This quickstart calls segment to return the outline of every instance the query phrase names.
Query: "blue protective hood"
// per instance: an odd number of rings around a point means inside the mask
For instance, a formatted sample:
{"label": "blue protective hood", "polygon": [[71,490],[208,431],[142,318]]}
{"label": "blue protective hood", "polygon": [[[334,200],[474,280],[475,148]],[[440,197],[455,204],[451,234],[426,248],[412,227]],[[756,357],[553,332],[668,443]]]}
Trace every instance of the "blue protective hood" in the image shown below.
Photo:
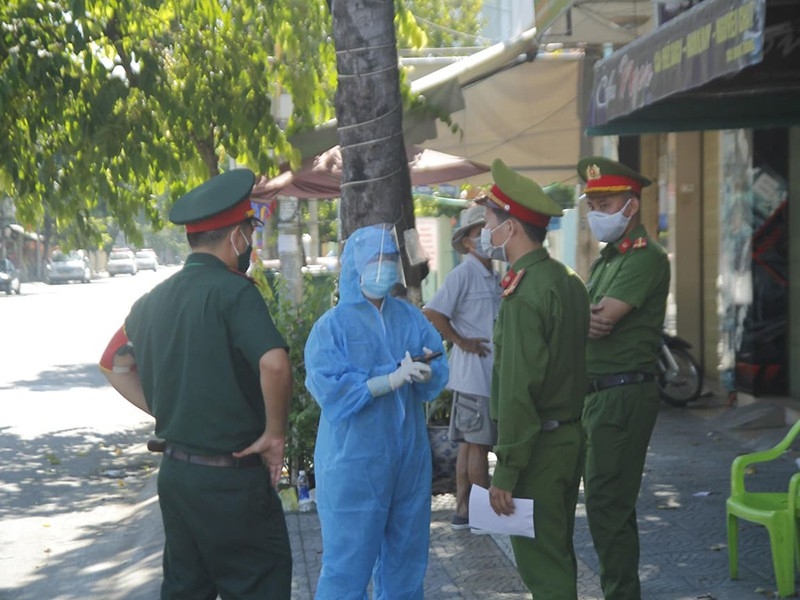
{"label": "blue protective hood", "polygon": [[339,303],[355,303],[367,301],[361,291],[360,284],[360,278],[366,265],[382,253],[397,255],[399,251],[396,243],[392,224],[378,224],[360,228],[353,232],[346,241],[341,259],[341,268],[339,282]]}

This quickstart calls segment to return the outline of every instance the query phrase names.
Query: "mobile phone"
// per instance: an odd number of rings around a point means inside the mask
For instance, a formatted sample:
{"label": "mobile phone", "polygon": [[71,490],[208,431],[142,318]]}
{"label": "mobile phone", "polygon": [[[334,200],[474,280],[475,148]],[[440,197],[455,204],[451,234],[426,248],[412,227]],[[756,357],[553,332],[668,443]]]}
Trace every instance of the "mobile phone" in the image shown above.
{"label": "mobile phone", "polygon": [[442,355],[442,351],[437,351],[425,355],[415,356],[417,357],[412,357],[412,361],[417,362],[422,362],[427,363],[436,358]]}

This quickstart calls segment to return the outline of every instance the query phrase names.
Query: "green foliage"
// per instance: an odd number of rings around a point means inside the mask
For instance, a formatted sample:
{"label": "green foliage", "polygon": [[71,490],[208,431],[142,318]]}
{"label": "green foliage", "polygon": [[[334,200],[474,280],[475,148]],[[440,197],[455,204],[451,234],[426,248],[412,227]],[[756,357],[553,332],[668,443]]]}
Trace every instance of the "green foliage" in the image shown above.
{"label": "green foliage", "polygon": [[[18,221],[30,227],[44,230],[53,242],[65,247],[95,248],[107,246],[120,230],[134,244],[154,245],[142,237],[165,226],[168,208],[182,193],[235,162],[267,176],[276,173],[276,165],[287,160],[297,167],[300,157],[287,141],[287,136],[333,118],[337,80],[331,18],[326,0],[284,0],[278,2],[195,0],[5,0],[0,3],[0,152],[0,191],[13,197]],[[480,29],[479,0],[396,0],[395,23],[399,45],[411,48],[448,43],[433,30],[424,33],[430,21],[475,35]],[[450,124],[449,117],[404,89],[404,103],[414,110],[431,112]],[[291,96],[291,115],[280,122],[272,99]]]}
{"label": "green foliage", "polygon": [[271,99],[286,91],[293,99],[293,111],[286,125],[288,130],[328,119],[334,113],[329,99],[335,84],[329,14],[324,0],[289,0],[282,2],[195,0],[54,0],[44,3],[28,0],[7,0],[0,4],[0,147],[0,188],[14,198],[19,221],[37,228],[47,215],[56,231],[65,230],[76,246],[98,246],[102,241],[94,216],[112,215],[126,235],[134,236],[141,215],[157,230],[163,225],[166,208],[179,195],[217,172],[230,158],[263,174],[283,160],[300,161],[274,117]]}
{"label": "green foliage", "polygon": [[416,217],[435,217],[444,215],[453,218],[457,218],[464,207],[443,203],[438,201],[435,196],[419,195],[414,197],[414,213]]}
{"label": "green foliage", "polygon": [[452,408],[452,391],[448,389],[443,389],[434,401],[426,405],[427,417],[427,424],[434,426],[444,426],[449,425]]}
{"label": "green foliage", "polygon": [[487,45],[488,40],[480,35],[486,20],[482,16],[483,0],[405,0],[404,4],[413,15],[426,40],[425,47],[432,48],[467,47]]}
{"label": "green foliage", "polygon": [[274,274],[266,275],[262,269],[254,271],[254,279],[266,302],[273,320],[289,346],[290,361],[293,367],[293,395],[289,418],[289,429],[287,437],[287,459],[294,469],[313,471],[313,457],[320,412],[319,406],[305,387],[306,370],[304,359],[304,348],[312,326],[325,311],[332,306],[332,299],[335,287],[335,275],[330,273],[304,274],[302,296],[300,303],[293,303],[285,280]]}
{"label": "green foliage", "polygon": [[555,183],[542,188],[556,203],[558,203],[564,210],[572,208],[575,206],[575,186],[563,184]]}

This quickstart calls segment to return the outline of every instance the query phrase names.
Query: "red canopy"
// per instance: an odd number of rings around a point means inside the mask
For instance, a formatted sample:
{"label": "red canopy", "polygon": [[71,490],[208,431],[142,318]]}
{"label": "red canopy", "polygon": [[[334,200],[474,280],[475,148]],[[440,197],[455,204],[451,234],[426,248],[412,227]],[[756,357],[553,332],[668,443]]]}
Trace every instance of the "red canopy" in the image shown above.
{"label": "red canopy", "polygon": [[[311,159],[304,161],[300,169],[294,172],[290,171],[287,164],[280,174],[272,178],[261,176],[256,183],[251,194],[251,201],[261,203],[268,203],[279,195],[309,198],[329,199],[340,197],[341,169],[341,153],[338,145]],[[432,185],[460,180],[484,173],[489,171],[489,167],[460,157],[416,146],[407,146],[407,152],[412,186]]]}

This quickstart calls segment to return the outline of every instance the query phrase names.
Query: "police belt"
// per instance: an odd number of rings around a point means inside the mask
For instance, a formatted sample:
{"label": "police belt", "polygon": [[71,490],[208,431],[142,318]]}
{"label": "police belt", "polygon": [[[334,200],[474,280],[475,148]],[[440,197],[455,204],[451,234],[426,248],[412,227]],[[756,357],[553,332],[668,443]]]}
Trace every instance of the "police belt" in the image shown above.
{"label": "police belt", "polygon": [[613,387],[624,385],[643,383],[647,382],[651,382],[655,380],[655,375],[651,373],[635,373],[622,373],[607,375],[590,380],[588,386],[587,393],[592,393],[601,391]]}
{"label": "police belt", "polygon": [[156,452],[163,452],[166,457],[189,464],[223,468],[249,468],[263,466],[261,456],[257,454],[249,455],[239,458],[234,457],[231,455],[200,455],[187,453],[171,445],[159,440],[150,440],[148,443],[148,449]]}
{"label": "police belt", "polygon": [[547,431],[547,432],[555,430],[562,426],[573,424],[581,421],[580,416],[575,418],[561,421],[552,419],[543,421],[541,427],[542,431]]}

